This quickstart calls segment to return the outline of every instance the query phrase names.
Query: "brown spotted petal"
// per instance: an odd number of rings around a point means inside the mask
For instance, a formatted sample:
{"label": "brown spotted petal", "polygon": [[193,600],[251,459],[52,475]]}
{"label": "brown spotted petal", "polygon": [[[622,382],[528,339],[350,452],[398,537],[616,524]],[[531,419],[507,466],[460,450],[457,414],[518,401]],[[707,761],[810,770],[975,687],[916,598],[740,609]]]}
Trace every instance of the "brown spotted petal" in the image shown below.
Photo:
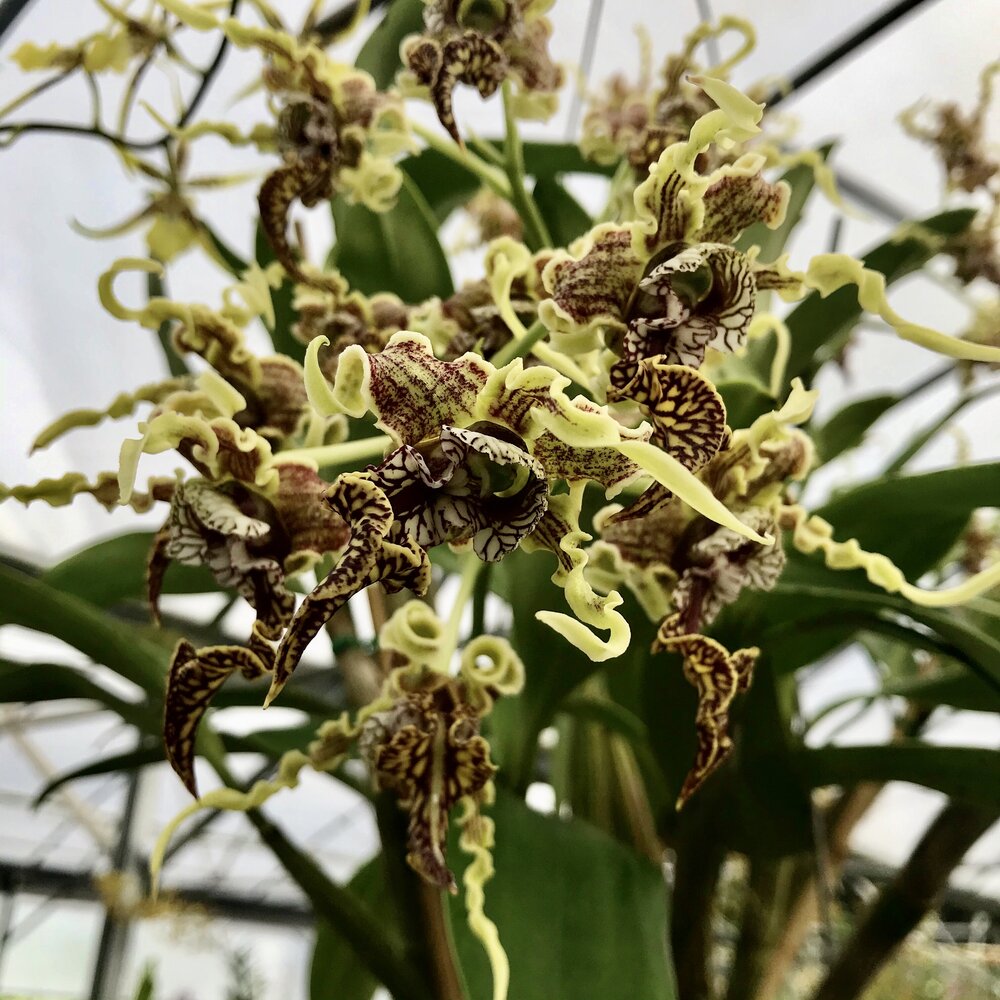
{"label": "brown spotted petal", "polygon": [[586,251],[577,260],[565,253],[556,254],[546,266],[543,275],[543,284],[551,299],[544,301],[540,314],[553,333],[584,335],[605,326],[622,328],[630,301],[642,274],[642,263],[633,250],[631,229],[603,226],[594,231]]}
{"label": "brown spotted petal", "polygon": [[465,701],[463,691],[455,681],[441,678],[434,688],[403,694],[392,707],[367,719],[358,746],[371,765],[378,785],[393,790],[409,814],[407,861],[427,882],[455,893],[456,884],[445,857],[449,810],[463,797],[477,795],[497,771],[489,757],[489,745],[479,733],[479,714]]}
{"label": "brown spotted petal", "polygon": [[264,181],[258,196],[261,224],[276,257],[291,278],[303,284],[320,288],[330,287],[332,280],[313,271],[304,270],[299,264],[298,257],[288,239],[287,230],[289,213],[296,200],[301,200],[304,205],[311,206],[333,194],[329,163],[322,156],[302,157],[273,171]]}
{"label": "brown spotted petal", "polygon": [[400,443],[415,445],[428,438],[436,438],[443,425],[461,425],[475,420],[477,401],[494,369],[483,359],[469,353],[453,361],[441,361],[436,358],[426,337],[405,332],[394,335],[388,346],[377,355],[369,355],[356,348],[349,348],[342,356],[337,370],[336,392],[340,395],[343,409],[352,416],[362,416],[369,410],[378,417],[378,425]]}
{"label": "brown spotted petal", "polygon": [[259,384],[261,376],[260,363],[247,346],[243,331],[233,322],[203,306],[193,305],[178,311],[178,318],[183,321],[175,328],[172,337],[174,347],[180,354],[191,353],[199,355],[228,380],[255,387]]}
{"label": "brown spotted petal", "polygon": [[462,142],[453,113],[452,102],[454,88],[460,83],[475,86],[484,99],[494,94],[507,75],[508,61],[503,50],[497,43],[475,31],[467,31],[441,45],[432,39],[422,38],[414,45],[408,47],[404,54],[407,65],[421,83],[429,87],[431,98],[441,123],[457,144]]}
{"label": "brown spotted petal", "polygon": [[442,543],[471,539],[474,551],[483,561],[498,561],[510,552],[530,533],[546,510],[548,490],[543,467],[519,444],[469,428],[461,429],[445,425],[435,446],[425,445],[421,450],[405,445],[390,454],[378,468],[369,471],[373,481],[383,490],[404,533],[425,549]]}
{"label": "brown spotted petal", "polygon": [[733,743],[729,733],[729,710],[737,694],[747,691],[751,682],[753,666],[759,654],[758,648],[739,649],[732,653],[714,639],[684,630],[679,613],[664,619],[653,647],[653,651],[676,651],[683,657],[685,678],[697,689],[699,701],[695,719],[698,739],[698,749],[694,766],[685,779],[677,801],[677,808],[681,807],[732,752]]}
{"label": "brown spotted petal", "polygon": [[638,364],[636,376],[622,389],[614,391],[615,398],[626,398],[636,401],[647,409],[654,429],[651,440],[692,471],[699,469],[715,456],[726,435],[726,413],[723,401],[710,380],[694,369],[681,365],[666,364],[660,357],[642,359]]}
{"label": "brown spotted petal", "polygon": [[269,671],[267,642],[258,641],[253,648],[238,646],[213,646],[196,650],[188,640],[181,640],[175,648],[169,669],[165,706],[163,735],[167,759],[192,795],[198,795],[194,770],[196,731],[215,694],[229,676],[240,670],[248,680],[260,677]]}
{"label": "brown spotted petal", "polygon": [[295,596],[284,587],[284,571],[270,543],[271,527],[267,522],[246,514],[230,495],[198,479],[176,486],[167,523],[155,539],[149,562],[147,577],[150,602],[155,615],[163,572],[171,561],[191,566],[206,565],[221,588],[234,589],[255,608],[261,633],[275,639],[292,615]]}
{"label": "brown spotted petal", "polygon": [[341,551],[350,537],[350,530],[342,517],[330,508],[324,497],[329,485],[312,467],[291,463],[278,464],[279,485],[273,503],[287,541],[288,554],[284,557],[284,569],[287,574],[298,573],[313,566],[320,557]]}
{"label": "brown spotted petal", "polygon": [[[682,574],[673,596],[674,604],[684,617],[685,627],[692,631],[709,625],[724,607],[735,602],[744,588],[771,590],[777,582],[785,566],[785,555],[779,539],[773,546],[763,546],[738,535],[727,528],[720,528],[691,548],[690,558],[693,565]],[[752,508],[740,514],[742,519],[758,531],[773,532],[775,528],[773,516],[764,509]]]}
{"label": "brown spotted petal", "polygon": [[[708,348],[729,352],[737,350],[743,345],[756,306],[756,286],[747,258],[734,248],[720,244],[694,244],[659,264],[643,279],[622,349],[625,362],[635,364],[640,358],[662,355],[667,363],[700,368]],[[709,285],[704,297],[697,300],[690,286],[695,279]]]}
{"label": "brown spotted petal", "polygon": [[746,228],[761,222],[772,230],[784,220],[790,193],[790,186],[784,180],[773,184],[764,179],[759,171],[748,174],[739,163],[719,168],[713,176],[717,178],[704,192],[705,215],[696,239],[706,243],[733,243]]}
{"label": "brown spotted petal", "polygon": [[351,529],[351,538],[343,555],[337,565],[303,602],[296,612],[281,642],[276,658],[274,679],[266,701],[268,705],[286,684],[309,643],[324,625],[355,593],[376,582],[381,582],[387,591],[394,592],[407,587],[422,595],[430,583],[430,565],[425,551],[396,524],[391,503],[369,473],[349,473],[341,475],[325,496],[330,507]]}

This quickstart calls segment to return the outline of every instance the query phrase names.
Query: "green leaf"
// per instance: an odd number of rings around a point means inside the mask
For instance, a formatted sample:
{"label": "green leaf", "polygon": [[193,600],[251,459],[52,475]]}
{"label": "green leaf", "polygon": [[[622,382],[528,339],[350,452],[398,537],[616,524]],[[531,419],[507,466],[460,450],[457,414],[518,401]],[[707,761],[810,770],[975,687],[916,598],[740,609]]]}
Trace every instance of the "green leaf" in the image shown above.
{"label": "green leaf", "polygon": [[155,994],[155,981],[154,968],[151,963],[147,963],[144,969],[139,983],[134,996],[134,1000],[154,1000]]}
{"label": "green leaf", "polygon": [[763,387],[753,381],[723,381],[717,383],[716,387],[723,399],[726,408],[727,422],[731,428],[737,429],[749,427],[756,418],[775,409],[776,401]]}
{"label": "green leaf", "polygon": [[993,383],[973,392],[966,393],[958,400],[940,417],[927,427],[915,434],[903,449],[886,467],[885,474],[890,475],[898,474],[937,434],[948,427],[955,418],[966,408],[1000,391],[1000,384]]}
{"label": "green leaf", "polygon": [[[486,914],[495,921],[510,962],[510,997],[519,1000],[669,1000],[675,997],[671,965],[667,950],[667,888],[660,870],[600,831],[578,820],[565,821],[535,813],[517,797],[501,791],[494,806],[485,811],[496,821],[495,876],[486,886]],[[473,999],[492,996],[492,982],[483,947],[468,930],[462,893],[449,899],[457,953]],[[448,858],[458,867],[464,856],[453,845]]]}
{"label": "green leaf", "polygon": [[55,636],[144,689],[152,702],[158,703],[162,700],[168,657],[167,652],[137,635],[135,630],[115,620],[95,606],[10,567],[0,566],[0,624],[14,624]]}
{"label": "green leaf", "polygon": [[302,749],[316,737],[316,731],[322,721],[318,718],[307,723],[295,726],[277,729],[263,729],[241,736],[224,733],[220,734],[226,749],[232,752],[248,752],[261,753],[276,758],[291,750]]}
{"label": "green leaf", "polygon": [[[782,253],[792,231],[799,222],[804,208],[815,186],[815,175],[813,169],[807,165],[802,164],[792,168],[780,178],[791,186],[791,193],[784,221],[777,229],[770,229],[762,223],[757,223],[746,230],[735,242],[735,246],[744,252],[751,246],[756,245],[760,247],[759,261],[770,264]],[[819,148],[819,152],[825,161],[832,148],[832,143]]]}
{"label": "green leaf", "polygon": [[363,45],[355,63],[356,67],[371,74],[379,90],[387,90],[394,82],[396,74],[401,67],[400,44],[407,35],[421,33],[423,29],[423,14],[424,6],[421,0],[395,0],[389,6],[388,12]]}
{"label": "green leaf", "polygon": [[423,196],[438,225],[444,222],[452,212],[468,202],[479,189],[480,181],[474,174],[435,150],[426,149],[418,154],[402,160],[399,165]]}
{"label": "green leaf", "polygon": [[[316,926],[316,938],[310,970],[309,989],[310,1000],[370,1000],[379,982],[359,961],[355,952],[327,922],[319,919]],[[362,898],[383,921],[391,926],[394,921],[384,861],[381,854],[360,868],[349,883],[348,889]]]}
{"label": "green leaf", "polygon": [[[791,350],[786,372],[788,380],[799,375],[810,381],[818,366],[837,355],[862,314],[855,287],[847,286],[824,298],[814,291],[787,316],[787,322],[791,336]],[[887,286],[923,267],[938,252],[924,239],[912,236],[896,242],[892,239],[872,250],[863,259],[865,266],[885,274]],[[959,209],[945,212],[916,223],[934,234],[947,236],[955,235],[965,230],[975,215],[975,209]]]}
{"label": "green leaf", "polygon": [[[475,175],[454,161],[434,150],[425,149],[418,154],[402,160],[399,165],[420,191],[439,225],[456,209],[465,204],[480,188],[481,182]],[[558,175],[566,173],[581,173],[611,175],[611,168],[599,166],[584,158],[574,144],[528,143],[524,144],[526,173],[543,181],[550,181]],[[582,209],[577,205],[575,211],[575,226],[580,227]],[[502,139],[493,141],[502,146]]]}
{"label": "green leaf", "polygon": [[542,177],[535,183],[533,196],[555,246],[567,246],[577,238],[590,230],[593,224],[589,215],[570,193],[556,180],[550,177]]}
{"label": "green leaf", "polygon": [[[101,607],[107,607],[128,599],[146,599],[146,563],[154,536],[153,532],[135,531],[106,538],[92,544],[45,571],[41,578],[44,583]],[[217,591],[218,587],[206,567],[190,567],[172,564],[165,575],[163,593],[200,593]]]}
{"label": "green leaf", "polygon": [[50,780],[37,795],[33,803],[36,808],[63,786],[79,779],[134,770],[164,761],[165,755],[162,742],[152,741],[143,747],[107,757],[99,758],[60,774]]}
{"label": "green leaf", "polygon": [[143,705],[128,701],[112,693],[81,670],[60,664],[44,663],[25,664],[0,659],[0,703],[36,703],[61,700],[82,699],[95,701],[117,714],[125,721],[148,731],[154,731],[158,726],[158,718]]}
{"label": "green leaf", "polygon": [[994,808],[1000,808],[1000,751],[976,748],[939,746],[915,741],[907,741],[898,744],[848,747],[831,746],[814,749],[800,749],[794,755],[797,772],[807,785],[814,788],[826,785],[851,785],[863,782],[905,781],[941,791],[950,797]]}
{"label": "green leaf", "polygon": [[[273,330],[268,331],[275,351],[288,356],[301,363],[304,359],[306,346],[292,335],[292,327],[298,317],[292,305],[294,292],[294,283],[285,276],[277,289],[272,288],[270,292],[275,319],[275,325]],[[276,260],[273,250],[260,224],[258,222],[255,240],[255,258],[260,267],[265,268]]]}
{"label": "green leaf", "polygon": [[961,666],[948,666],[927,677],[920,676],[891,679],[883,683],[881,691],[883,695],[900,696],[923,705],[945,705],[965,710],[1000,713],[1000,693],[977,676]]}
{"label": "green leaf", "polygon": [[[570,173],[598,174],[610,177],[615,171],[615,165],[600,165],[585,157],[575,143],[524,142],[523,147],[526,174],[539,178],[552,177],[559,174]],[[503,145],[502,140],[494,140],[495,145]]]}
{"label": "green leaf", "polygon": [[640,743],[646,741],[648,737],[647,728],[643,721],[627,709],[613,701],[584,696],[571,696],[563,701],[560,706],[560,712],[570,715],[575,719],[597,723],[610,731],[618,733],[633,743]]}
{"label": "green leaf", "polygon": [[416,303],[435,295],[446,298],[453,292],[453,285],[447,260],[436,235],[437,222],[426,201],[414,182],[405,174],[396,205],[385,213],[375,213],[362,205],[350,205],[342,198],[335,199],[331,204],[338,239],[332,259],[352,287],[368,295],[381,291],[394,292],[407,302]]}
{"label": "green leaf", "polygon": [[884,394],[861,399],[849,404],[837,412],[822,426],[812,431],[812,437],[821,463],[828,462],[845,452],[860,445],[872,425],[886,412],[901,401],[901,397],[893,394]]}

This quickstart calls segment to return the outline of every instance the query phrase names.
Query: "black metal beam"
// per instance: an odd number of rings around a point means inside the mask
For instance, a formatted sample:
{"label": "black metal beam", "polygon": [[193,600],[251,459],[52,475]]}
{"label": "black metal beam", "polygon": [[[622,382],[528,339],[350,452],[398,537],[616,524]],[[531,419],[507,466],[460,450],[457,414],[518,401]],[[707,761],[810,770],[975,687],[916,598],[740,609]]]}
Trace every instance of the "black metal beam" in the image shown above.
{"label": "black metal beam", "polygon": [[1,40],[17,18],[21,15],[31,2],[31,0],[0,0],[0,38]]}
{"label": "black metal beam", "polygon": [[[59,899],[101,903],[101,897],[94,885],[92,872],[51,868],[41,865],[21,865],[16,863],[0,861],[0,894],[29,893],[51,896]],[[183,902],[204,905],[213,916],[256,923],[281,924],[300,927],[312,927],[314,914],[306,907],[290,903],[272,903],[237,894],[191,888],[177,891],[176,895]]]}
{"label": "black metal beam", "polygon": [[878,16],[865,24],[841,42],[823,52],[816,58],[801,68],[792,76],[788,86],[772,94],[767,101],[768,107],[774,107],[824,74],[904,17],[925,4],[929,0],[901,0],[884,11]]}

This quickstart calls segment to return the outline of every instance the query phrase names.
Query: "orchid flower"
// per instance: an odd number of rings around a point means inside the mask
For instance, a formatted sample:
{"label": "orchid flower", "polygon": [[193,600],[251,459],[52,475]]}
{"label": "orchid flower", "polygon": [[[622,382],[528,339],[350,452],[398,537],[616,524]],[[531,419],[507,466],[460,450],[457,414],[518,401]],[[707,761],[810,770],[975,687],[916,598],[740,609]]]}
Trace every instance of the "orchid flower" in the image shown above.
{"label": "orchid flower", "polygon": [[555,91],[562,85],[562,71],[551,59],[547,47],[553,26],[544,15],[553,0],[425,0],[424,33],[404,39],[401,51],[410,76],[400,80],[404,90],[412,91],[418,88],[427,93],[434,105],[441,123],[455,142],[462,144],[452,108],[453,90],[458,83],[474,86],[483,98],[491,97],[505,79],[512,78],[519,84],[519,92],[515,97],[515,108],[522,117],[546,118],[555,110]]}

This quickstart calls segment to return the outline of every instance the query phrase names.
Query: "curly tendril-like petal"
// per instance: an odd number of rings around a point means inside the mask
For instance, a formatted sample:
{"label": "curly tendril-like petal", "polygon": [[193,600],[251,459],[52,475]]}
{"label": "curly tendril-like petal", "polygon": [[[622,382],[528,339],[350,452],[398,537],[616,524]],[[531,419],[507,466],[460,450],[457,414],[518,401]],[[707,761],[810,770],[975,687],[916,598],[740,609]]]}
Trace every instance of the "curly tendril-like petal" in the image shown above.
{"label": "curly tendril-like petal", "polygon": [[110,512],[121,504],[126,504],[138,513],[144,513],[152,508],[154,502],[170,500],[175,482],[174,478],[156,477],[150,478],[146,493],[138,492],[132,487],[126,500],[122,501],[117,472],[101,472],[92,483],[84,474],[71,472],[57,478],[45,478],[33,484],[16,485],[10,488],[0,482],[0,502],[12,498],[26,505],[38,499],[53,507],[69,505],[79,495],[88,493]]}
{"label": "curly tendril-like petal", "polygon": [[[571,485],[569,493],[551,497],[548,510],[534,533],[523,543],[526,550],[547,549],[556,555],[558,566],[551,580],[564,590],[567,602],[576,617],[545,610],[537,612],[535,617],[564,637],[594,661],[601,662],[618,657],[627,649],[631,636],[627,620],[616,610],[622,603],[622,597],[614,591],[602,597],[593,590],[585,575],[588,556],[581,544],[591,540],[591,536],[580,528],[579,521],[585,483],[579,482]],[[602,639],[591,629],[609,632],[607,639]]]}
{"label": "curly tendril-like petal", "polygon": [[[729,178],[719,191],[710,220],[724,233],[739,221],[744,227],[757,219],[750,209],[756,204],[769,225],[777,225],[783,217],[788,195],[787,186],[776,185],[766,198],[761,196],[765,189],[755,183],[749,186],[750,194],[743,190],[755,164],[758,173],[763,164],[759,158],[744,158],[712,175],[701,176],[695,168],[697,157],[711,144],[729,140],[742,141],[759,132],[758,124],[764,109],[724,81],[702,77],[693,78],[720,107],[699,118],[692,127],[688,140],[668,147],[651,169],[649,177],[636,188],[634,196],[637,222],[633,228],[633,249],[640,259],[647,259],[659,248],[675,241],[692,241],[698,238],[706,220],[705,194],[714,183]],[[723,207],[726,189],[740,196],[732,213]]]}
{"label": "curly tendril-like petal", "polygon": [[246,793],[228,788],[220,788],[207,793],[186,807],[165,826],[159,835],[150,856],[151,895],[155,898],[158,891],[159,878],[167,848],[174,834],[189,817],[208,809],[244,812],[258,808],[275,794],[283,790],[297,787],[301,770],[310,765],[310,758],[298,750],[286,752],[280,759],[277,777],[270,780],[258,780]]}
{"label": "curly tendril-like petal", "polygon": [[141,386],[132,392],[122,392],[104,409],[81,409],[68,412],[42,430],[36,437],[31,447],[32,453],[47,446],[75,428],[96,426],[106,419],[116,420],[133,414],[141,403],[159,404],[173,392],[191,387],[193,383],[189,377],[179,377]]}
{"label": "curly tendril-like petal", "polygon": [[230,478],[254,485],[266,493],[273,493],[277,489],[279,478],[273,463],[270,443],[251,428],[242,428],[229,417],[206,418],[167,411],[156,416],[146,423],[140,423],[141,439],[125,439],[120,450],[119,484],[122,504],[129,503],[140,457],[180,448],[204,476],[217,481]]}
{"label": "curly tendril-like petal", "polygon": [[431,666],[437,662],[444,634],[444,625],[431,606],[424,601],[413,599],[395,611],[379,632],[379,649],[397,652],[415,666]]}
{"label": "curly tendril-like petal", "polygon": [[496,874],[491,853],[495,843],[495,825],[492,819],[482,814],[480,806],[492,804],[495,799],[494,787],[491,781],[483,790],[478,801],[470,796],[461,801],[462,811],[457,821],[461,831],[459,846],[464,853],[471,855],[472,860],[464,872],[463,881],[469,928],[484,947],[489,961],[493,983],[492,1000],[507,1000],[510,975],[508,958],[501,942],[497,925],[485,914],[485,884]]}
{"label": "curly tendril-like petal", "polygon": [[469,687],[470,700],[478,710],[485,714],[490,712],[495,695],[516,695],[522,690],[525,679],[525,668],[523,662],[506,638],[490,635],[481,635],[473,638],[461,652],[460,675]]}
{"label": "curly tendril-like petal", "polygon": [[907,320],[894,311],[887,300],[885,275],[864,267],[863,263],[843,254],[821,254],[810,261],[806,274],[806,283],[824,297],[849,284],[857,285],[859,304],[866,310],[879,316],[902,338],[945,356],[971,361],[1000,362],[1000,348],[977,344],[949,336]]}
{"label": "curly tendril-like petal", "polygon": [[751,683],[753,666],[760,652],[756,647],[741,649],[731,653],[715,639],[684,631],[680,614],[674,614],[665,619],[654,642],[653,651],[677,651],[684,657],[684,676],[697,689],[699,702],[696,717],[698,748],[695,763],[685,780],[676,803],[679,810],[695,792],[732,752],[733,744],[728,732],[729,710],[736,695],[746,691]]}
{"label": "curly tendril-like petal", "polygon": [[900,569],[886,555],[863,550],[856,538],[841,543],[833,539],[834,526],[817,515],[810,516],[800,505],[782,508],[781,524],[792,528],[792,540],[795,547],[806,554],[821,552],[828,568],[839,570],[863,569],[869,581],[889,593],[898,593],[913,604],[926,607],[950,607],[963,604],[989,591],[1000,584],[1000,562],[971,576],[959,584],[938,590],[927,590],[909,583]]}
{"label": "curly tendril-like petal", "polygon": [[220,21],[203,5],[187,3],[182,0],[156,0],[160,5],[176,17],[184,24],[198,31],[210,31],[220,27]]}

